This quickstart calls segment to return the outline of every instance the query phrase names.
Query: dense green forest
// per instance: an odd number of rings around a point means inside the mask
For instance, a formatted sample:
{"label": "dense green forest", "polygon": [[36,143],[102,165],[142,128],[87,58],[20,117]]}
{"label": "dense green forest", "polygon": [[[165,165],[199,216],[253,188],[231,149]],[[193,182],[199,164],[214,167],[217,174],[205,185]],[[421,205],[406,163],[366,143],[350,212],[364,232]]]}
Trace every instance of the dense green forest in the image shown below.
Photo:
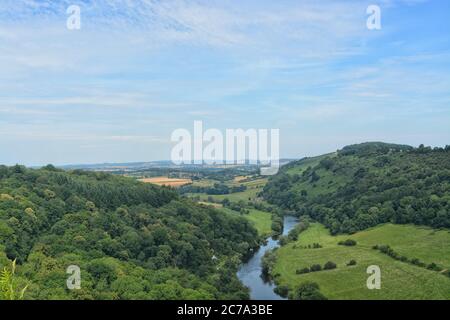
{"label": "dense green forest", "polygon": [[402,145],[387,144],[378,142],[348,146],[335,153],[315,158],[307,158],[285,165],[279,174],[271,178],[261,194],[267,201],[299,216],[307,215],[327,226],[333,234],[344,233],[351,233],[387,222],[406,224],[426,225],[435,228],[450,228],[450,146],[433,149],[422,145],[418,148]]}
{"label": "dense green forest", "polygon": [[[226,215],[212,208],[199,206],[187,199],[182,199],[172,190],[138,182],[130,178],[78,170],[66,172],[50,166],[37,170],[17,165],[13,167],[0,166],[0,269],[8,268],[15,259],[17,263],[15,282],[18,288],[27,288],[24,299],[239,299],[248,297],[248,290],[237,280],[236,271],[242,258],[258,241],[257,232],[247,220],[238,216]],[[71,265],[78,265],[81,270],[81,290],[68,290],[66,268]]]}

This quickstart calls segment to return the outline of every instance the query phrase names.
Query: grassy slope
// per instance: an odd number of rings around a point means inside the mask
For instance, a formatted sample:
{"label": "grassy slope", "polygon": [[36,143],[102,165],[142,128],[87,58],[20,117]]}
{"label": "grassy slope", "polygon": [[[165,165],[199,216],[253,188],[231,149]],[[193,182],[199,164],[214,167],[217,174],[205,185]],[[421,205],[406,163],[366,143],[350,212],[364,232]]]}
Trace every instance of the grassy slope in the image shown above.
{"label": "grassy slope", "polygon": [[[320,286],[323,293],[330,299],[450,299],[450,278],[428,270],[395,260],[371,248],[375,244],[388,244],[396,251],[410,258],[416,257],[427,263],[435,262],[445,267],[450,267],[450,231],[435,231],[431,229],[407,225],[396,225],[388,224],[369,229],[352,235],[331,236],[326,228],[319,224],[312,224],[310,228],[299,236],[299,240],[279,249],[277,253],[278,257],[273,274],[278,275],[277,282],[282,285],[288,285],[291,289],[301,283],[308,280],[317,282]],[[365,269],[370,265],[380,265],[382,276],[382,290],[367,290],[366,283],[368,276]],[[322,265],[328,261],[337,263],[337,269],[301,275],[296,275],[295,270],[317,263]],[[354,247],[337,246],[337,242],[349,238],[355,239],[359,244]],[[318,249],[304,249],[299,247],[314,243],[319,242],[324,248]],[[356,266],[348,267],[345,263],[354,258],[357,262]]]}
{"label": "grassy slope", "polygon": [[268,236],[272,234],[271,223],[272,225],[271,217],[271,213],[254,209],[250,209],[250,213],[244,216],[246,219],[253,223],[254,227],[258,230],[258,233],[264,236]]}
{"label": "grassy slope", "polygon": [[[271,220],[271,213],[254,209],[250,209],[250,214],[241,215],[252,223],[257,230],[259,235],[266,237],[272,235],[271,225],[272,221]],[[221,208],[222,211],[235,215],[240,213],[227,208]]]}
{"label": "grassy slope", "polygon": [[321,160],[327,157],[332,157],[336,155],[336,153],[328,153],[330,154],[326,154],[314,157],[305,158],[294,162],[287,165],[288,169],[286,169],[286,172],[290,174],[300,174],[304,171],[309,167],[314,167],[319,164]]}
{"label": "grassy slope", "polygon": [[[302,182],[297,183],[292,190],[299,193],[303,190],[307,191],[308,195],[313,196],[320,196],[329,193],[335,192],[339,187],[343,186],[351,180],[349,177],[354,173],[342,172],[340,174],[332,173],[331,171],[321,168],[316,170],[316,173],[321,177],[320,180],[314,183]],[[325,155],[307,159],[294,167],[287,170],[287,174],[300,174],[309,167],[313,168],[318,165],[320,161],[328,157],[333,157],[337,154],[327,154]],[[358,161],[347,156],[349,163],[355,163]]]}
{"label": "grassy slope", "polygon": [[380,172],[386,172],[390,167],[378,168],[374,165],[376,159],[368,158],[361,159],[357,156],[347,155],[345,158],[345,166],[337,173],[320,167],[316,167],[320,162],[322,160],[326,158],[333,158],[337,156],[337,152],[334,153],[330,153],[319,156],[303,159],[289,164],[285,170],[286,174],[293,175],[297,174],[300,175],[309,167],[313,168],[320,177],[320,180],[313,183],[306,181],[296,183],[291,190],[299,194],[303,190],[307,191],[309,197],[320,197],[337,191],[341,187],[350,182],[356,170],[364,164],[365,166],[370,167],[371,173]]}

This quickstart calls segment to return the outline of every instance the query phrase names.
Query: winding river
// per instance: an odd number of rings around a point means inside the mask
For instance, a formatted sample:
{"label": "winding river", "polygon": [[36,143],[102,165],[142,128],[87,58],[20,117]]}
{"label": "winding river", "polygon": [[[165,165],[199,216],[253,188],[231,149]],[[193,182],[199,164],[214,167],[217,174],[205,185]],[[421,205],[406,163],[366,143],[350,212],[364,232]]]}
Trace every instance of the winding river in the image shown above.
{"label": "winding river", "polygon": [[[262,274],[261,259],[267,251],[279,246],[278,240],[277,240],[272,237],[267,239],[267,243],[259,248],[249,260],[241,266],[237,274],[238,277],[244,285],[250,288],[250,296],[252,300],[283,300],[285,299],[274,292],[275,285],[273,283],[263,279]],[[291,216],[285,216],[283,223],[283,235],[287,235],[298,222],[298,218]]]}

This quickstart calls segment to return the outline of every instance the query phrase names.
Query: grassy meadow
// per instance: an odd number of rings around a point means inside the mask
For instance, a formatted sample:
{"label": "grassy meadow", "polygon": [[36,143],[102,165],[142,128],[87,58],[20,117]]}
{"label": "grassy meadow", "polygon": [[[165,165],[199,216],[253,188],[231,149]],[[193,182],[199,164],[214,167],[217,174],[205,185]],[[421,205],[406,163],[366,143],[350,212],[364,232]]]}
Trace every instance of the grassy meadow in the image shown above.
{"label": "grassy meadow", "polygon": [[239,212],[223,207],[219,209],[228,214],[236,215],[240,215],[252,223],[252,224],[257,230],[259,235],[266,237],[270,236],[272,234],[271,223],[272,225],[271,217],[271,213],[259,210],[253,209],[249,209],[250,213],[248,214],[242,214],[242,216]]}
{"label": "grassy meadow", "polygon": [[[375,244],[390,245],[396,252],[409,258],[417,258],[428,264],[433,262],[447,269],[450,267],[450,232],[446,230],[437,231],[429,228],[406,225],[399,225],[385,224],[350,235],[331,236],[328,230],[322,224],[314,223],[309,229],[301,233],[298,240],[277,250],[277,260],[273,270],[273,274],[278,285],[284,285],[292,289],[305,281],[313,281],[319,284],[321,292],[329,299],[450,299],[450,278],[436,272],[396,260],[372,248]],[[365,271],[369,265],[378,265],[381,269],[381,290],[367,290],[366,282],[369,275]],[[324,265],[328,260],[337,264],[337,269],[297,275],[296,270],[316,264]],[[353,239],[357,241],[357,245],[352,247],[340,246],[338,242],[347,239]],[[323,248],[307,249],[313,243],[319,243]],[[347,266],[348,262],[353,259],[358,263],[354,266]]]}

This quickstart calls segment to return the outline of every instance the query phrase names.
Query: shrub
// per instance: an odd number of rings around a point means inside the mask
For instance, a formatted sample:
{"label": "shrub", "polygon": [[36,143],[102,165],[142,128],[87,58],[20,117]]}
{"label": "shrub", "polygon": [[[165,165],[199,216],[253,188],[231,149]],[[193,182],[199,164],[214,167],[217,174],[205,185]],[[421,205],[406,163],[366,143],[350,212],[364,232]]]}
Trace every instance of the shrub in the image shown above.
{"label": "shrub", "polygon": [[426,264],[418,259],[416,258],[412,258],[414,259],[411,259],[410,263],[414,265],[422,267],[426,267]]}
{"label": "shrub", "polygon": [[317,264],[315,264],[310,267],[310,271],[313,272],[321,271],[322,269],[321,265]]}
{"label": "shrub", "polygon": [[327,300],[327,298],[318,290],[320,289],[318,284],[314,282],[304,282],[297,288],[291,298],[297,300]]}
{"label": "shrub", "polygon": [[280,236],[279,239],[279,244],[280,246],[284,246],[289,243],[289,240],[287,236]]}
{"label": "shrub", "polygon": [[357,264],[358,263],[354,260],[350,260],[347,264],[347,266],[353,266]]}
{"label": "shrub", "polygon": [[338,242],[338,245],[350,246],[354,246],[358,243],[355,240],[351,239],[346,239],[348,240]]}
{"label": "shrub", "polygon": [[286,298],[288,296],[289,292],[289,287],[287,286],[282,286],[284,285],[280,286],[279,286],[274,289],[274,292],[281,296],[282,297]]}
{"label": "shrub", "polygon": [[296,274],[302,274],[309,273],[310,271],[310,269],[306,267],[305,268],[299,269],[296,270]]}
{"label": "shrub", "polygon": [[323,269],[325,270],[329,270],[334,269],[338,266],[334,263],[335,262],[329,261],[324,265]]}
{"label": "shrub", "polygon": [[433,262],[434,263],[430,263],[427,267],[427,269],[435,271],[442,271],[442,268],[437,265],[437,264]]}
{"label": "shrub", "polygon": [[272,273],[273,267],[275,263],[276,258],[275,253],[274,251],[267,251],[264,255],[261,260],[262,272],[264,275],[268,275]]}
{"label": "shrub", "polygon": [[388,245],[380,245],[382,246],[378,246],[378,249],[383,253],[388,254],[389,251],[392,250]]}

